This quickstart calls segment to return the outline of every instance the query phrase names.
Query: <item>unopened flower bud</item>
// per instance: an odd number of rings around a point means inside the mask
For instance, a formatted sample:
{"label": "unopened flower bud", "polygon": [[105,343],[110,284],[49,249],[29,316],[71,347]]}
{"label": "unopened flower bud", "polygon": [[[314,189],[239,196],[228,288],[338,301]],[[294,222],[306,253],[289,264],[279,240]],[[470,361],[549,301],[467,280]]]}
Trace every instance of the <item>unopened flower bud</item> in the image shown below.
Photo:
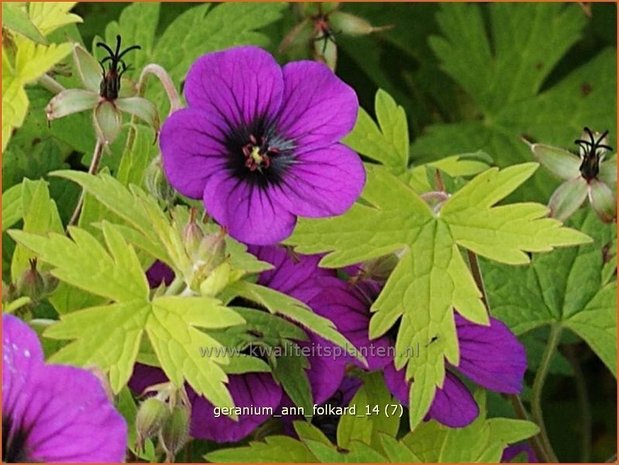
{"label": "unopened flower bud", "polygon": [[45,283],[41,275],[37,269],[37,260],[33,258],[30,262],[30,266],[22,275],[17,282],[17,289],[20,295],[29,297],[31,300],[36,301],[40,300],[45,294]]}
{"label": "unopened flower bud", "polygon": [[163,424],[160,433],[160,438],[161,444],[166,453],[166,461],[171,462],[176,454],[180,451],[187,442],[189,438],[190,414],[190,407],[179,402],[172,410]]}
{"label": "unopened flower bud", "polygon": [[147,191],[157,199],[167,204],[171,203],[175,196],[175,192],[169,183],[163,172],[161,158],[160,156],[154,159],[146,169],[144,181]]}
{"label": "unopened flower bud", "polygon": [[388,29],[392,27],[392,26],[373,27],[371,23],[364,19],[351,14],[340,11],[334,11],[329,17],[329,22],[332,30],[345,35],[354,36],[361,36]]}
{"label": "unopened flower bud", "polygon": [[207,279],[210,275],[219,265],[223,263],[226,258],[226,252],[225,235],[221,232],[207,235],[201,240],[197,253],[192,257],[194,261],[192,270],[193,274],[191,281],[191,288],[196,290],[200,288],[203,281]]}
{"label": "unopened flower bud", "polygon": [[137,446],[139,450],[143,449],[146,440],[156,435],[161,429],[163,424],[169,417],[171,413],[165,402],[156,397],[149,397],[141,403],[136,416]]}
{"label": "unopened flower bud", "polygon": [[183,229],[182,237],[185,248],[189,256],[193,256],[199,252],[201,242],[205,236],[201,228],[196,222],[197,209],[191,207],[190,213],[190,217],[188,222]]}

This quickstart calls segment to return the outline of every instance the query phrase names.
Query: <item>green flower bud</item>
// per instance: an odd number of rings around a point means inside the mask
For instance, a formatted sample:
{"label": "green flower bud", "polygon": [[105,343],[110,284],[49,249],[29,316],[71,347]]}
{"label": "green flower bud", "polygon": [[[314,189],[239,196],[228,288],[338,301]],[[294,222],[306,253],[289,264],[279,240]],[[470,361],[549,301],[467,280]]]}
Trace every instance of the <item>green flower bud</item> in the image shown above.
{"label": "green flower bud", "polygon": [[188,222],[183,229],[182,236],[185,249],[190,257],[196,256],[199,252],[201,242],[205,236],[201,228],[196,222],[197,209],[191,207],[190,212],[190,217]]}
{"label": "green flower bud", "polygon": [[180,451],[187,442],[189,438],[190,414],[190,406],[180,403],[174,406],[170,414],[163,424],[159,435],[162,446],[166,453],[166,461],[171,462],[176,454]]}
{"label": "green flower bud", "polygon": [[366,35],[383,30],[389,29],[393,26],[374,27],[366,20],[351,14],[339,11],[334,11],[329,17],[329,22],[333,31],[354,37]]}
{"label": "green flower bud", "polygon": [[145,172],[145,179],[144,177],[145,187],[152,196],[166,204],[171,204],[175,197],[176,193],[167,180],[163,172],[161,158],[160,156],[154,159],[147,168]]}
{"label": "green flower bud", "polygon": [[197,253],[191,258],[194,260],[192,269],[191,288],[195,290],[200,289],[202,282],[207,279],[212,272],[221,264],[226,260],[226,253],[225,234],[221,232],[219,233],[206,235],[201,241]]}
{"label": "green flower bud", "polygon": [[162,426],[170,416],[171,412],[165,402],[156,397],[149,397],[141,403],[137,413],[136,420],[137,442],[136,446],[139,451],[143,449],[145,441],[158,434],[161,430]]}
{"label": "green flower bud", "polygon": [[30,268],[23,272],[22,276],[17,280],[17,290],[20,295],[29,297],[33,301],[39,301],[45,294],[45,283],[43,278],[37,269],[37,259],[30,259]]}

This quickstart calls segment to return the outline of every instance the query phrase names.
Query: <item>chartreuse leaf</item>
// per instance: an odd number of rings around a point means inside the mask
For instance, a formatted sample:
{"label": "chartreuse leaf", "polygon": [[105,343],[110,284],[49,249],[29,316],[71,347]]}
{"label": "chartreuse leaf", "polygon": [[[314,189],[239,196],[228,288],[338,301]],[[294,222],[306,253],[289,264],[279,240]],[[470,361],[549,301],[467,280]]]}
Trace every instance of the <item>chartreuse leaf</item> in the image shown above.
{"label": "chartreuse leaf", "polygon": [[272,435],[266,437],[264,442],[253,441],[248,447],[237,448],[221,449],[208,453],[205,457],[208,461],[216,463],[271,463],[275,462],[300,463],[317,463],[318,461],[305,444],[297,440],[287,436]]}
{"label": "chartreuse leaf", "polygon": [[448,428],[433,421],[421,424],[416,430],[408,434],[398,442],[400,447],[404,446],[425,463],[493,463],[500,462],[501,455],[506,446],[526,439],[536,434],[539,430],[536,424],[528,421],[502,418],[486,419],[485,395],[481,390],[474,395],[480,408],[480,413],[476,420],[465,428]]}
{"label": "chartreuse leaf", "polygon": [[602,224],[593,212],[580,211],[568,223],[594,238],[594,242],[575,248],[556,250],[549,254],[535,256],[530,266],[522,268],[510,268],[484,261],[482,265],[491,308],[494,314],[506,322],[515,333],[520,335],[544,325],[560,325],[575,332],[587,342],[611,371],[616,376],[616,305],[616,281],[607,281],[604,277],[605,258],[604,249],[616,241],[616,226]]}
{"label": "chartreuse leaf", "polygon": [[135,186],[129,188],[108,174],[102,173],[96,176],[80,172],[68,170],[54,171],[52,175],[62,177],[77,183],[88,193],[134,228],[125,227],[120,229],[127,240],[156,258],[172,266],[181,272],[186,270],[191,266],[178,233],[173,227],[154,199]]}
{"label": "chartreuse leaf", "polygon": [[395,437],[398,431],[402,412],[402,405],[395,401],[386,387],[381,373],[373,373],[363,377],[364,383],[349,404],[356,407],[356,415],[343,415],[340,419],[337,430],[337,443],[340,448],[350,449],[356,441],[361,442],[382,453],[382,436]]}
{"label": "chartreuse leaf", "polygon": [[[558,82],[548,78],[564,55],[580,37],[587,21],[578,6],[546,3],[511,4],[507,3],[477,4],[464,3],[456,5],[443,5],[436,18],[441,30],[441,36],[432,37],[430,43],[444,70],[467,92],[474,102],[468,120],[430,125],[414,142],[411,148],[412,157],[425,161],[438,159],[455,150],[473,151],[481,149],[493,155],[499,167],[531,160],[527,145],[521,142],[522,135],[554,145],[570,145],[586,125],[593,128],[614,128],[616,111],[615,73],[616,65],[616,50],[610,48],[601,50]],[[528,195],[535,194],[541,199],[547,199],[557,183],[545,170],[540,170],[529,184]],[[561,111],[569,106],[570,112]],[[552,81],[553,85],[543,87]]]}
{"label": "chartreuse leaf", "polygon": [[19,221],[23,216],[22,204],[21,200],[22,196],[22,184],[16,184],[2,193],[2,231],[5,231]]}
{"label": "chartreuse leaf", "polygon": [[[55,202],[51,199],[47,182],[42,180],[36,181],[25,179],[22,184],[17,186],[21,189],[21,199],[11,199],[14,201],[21,200],[21,206],[20,210],[24,220],[23,231],[33,233],[45,233],[50,231],[59,232],[63,231],[62,225]],[[14,252],[11,264],[11,278],[15,283],[21,275],[23,271],[30,267],[28,263],[30,259],[34,258],[34,254],[21,245],[17,245]]]}
{"label": "chartreuse leaf", "polygon": [[[410,428],[418,425],[428,411],[437,387],[442,386],[445,374],[445,360],[457,366],[459,362],[459,352],[453,316],[454,307],[466,318],[480,324],[487,324],[488,318],[473,278],[462,256],[463,248],[505,264],[524,264],[530,260],[525,252],[546,251],[558,246],[578,245],[591,240],[585,234],[563,227],[560,222],[546,217],[547,207],[531,203],[494,206],[532,175],[538,165],[530,163],[499,170],[495,168],[484,171],[446,201],[438,211],[433,212],[414,190],[381,166],[367,166],[368,180],[362,196],[364,203],[357,203],[343,216],[322,220],[301,220],[289,242],[301,253],[328,253],[321,261],[322,266],[342,267],[398,251],[401,258],[371,310],[375,313],[370,323],[370,336],[375,338],[385,333],[402,317],[396,344],[396,368],[407,366],[406,379],[415,379],[410,392]],[[417,356],[410,348],[426,345],[438,336],[437,342]]]}
{"label": "chartreuse leaf", "polygon": [[[45,336],[56,339],[73,341],[51,357],[56,362],[98,366],[108,373],[113,391],[118,393],[127,382],[131,374],[143,337],[145,333],[166,375],[177,387],[186,381],[198,392],[215,404],[224,407],[233,407],[233,402],[223,383],[228,379],[220,365],[228,363],[223,346],[198,328],[217,329],[244,323],[244,319],[234,311],[225,307],[219,300],[203,297],[162,296],[150,301],[148,284],[134,249],[127,243],[116,226],[104,222],[102,226],[105,247],[84,229],[69,228],[71,239],[55,232],[46,236],[19,231],[9,231],[10,235],[19,243],[36,253],[39,259],[51,265],[53,275],[64,282],[110,300],[115,303],[88,308],[65,315],[45,332]],[[200,351],[207,347],[214,356],[203,359]]]}
{"label": "chartreuse leaf", "polygon": [[8,3],[2,3],[2,22],[3,28],[23,35],[33,41],[42,44],[46,44],[47,42],[45,38],[34,24],[25,8],[19,5]]}
{"label": "chartreuse leaf", "polygon": [[[27,5],[27,10],[17,5],[11,6],[13,14],[9,13],[9,19],[15,28],[15,21],[21,19],[19,33],[10,38],[11,44],[10,53],[3,43],[2,58],[2,151],[6,148],[11,136],[12,130],[22,125],[27,112],[29,103],[24,87],[35,81],[71,52],[72,45],[68,43],[46,45],[41,43],[40,37],[33,33],[36,29],[43,37],[62,26],[82,20],[79,16],[67,12],[76,4],[72,2],[32,2]],[[39,44],[28,38],[34,34]],[[27,18],[23,15],[27,13]]]}
{"label": "chartreuse leaf", "polygon": [[304,409],[305,412],[310,412],[313,405],[311,387],[307,376],[306,369],[310,367],[306,357],[302,356],[296,350],[299,348],[293,342],[287,341],[282,342],[282,355],[277,358],[277,362],[273,367],[273,376],[282,386],[285,392],[296,405]]}
{"label": "chartreuse leaf", "polygon": [[353,130],[344,140],[346,144],[359,153],[392,168],[394,172],[400,173],[407,168],[409,155],[409,141],[407,121],[404,109],[398,105],[388,93],[381,89],[377,93],[375,99],[375,109],[378,121],[378,125],[374,122],[367,112],[361,108],[358,115],[357,121]]}

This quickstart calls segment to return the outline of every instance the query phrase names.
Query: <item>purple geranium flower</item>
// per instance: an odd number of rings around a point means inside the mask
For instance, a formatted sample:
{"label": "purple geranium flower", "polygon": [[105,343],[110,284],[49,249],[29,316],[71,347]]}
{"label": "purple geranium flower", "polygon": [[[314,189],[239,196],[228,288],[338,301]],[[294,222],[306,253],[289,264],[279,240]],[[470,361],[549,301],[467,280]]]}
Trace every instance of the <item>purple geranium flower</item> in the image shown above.
{"label": "purple geranium flower", "polygon": [[324,64],[308,61],[292,62],[281,68],[271,55],[257,47],[243,46],[205,55],[197,60],[190,69],[185,84],[185,92],[188,108],[176,112],[167,119],[162,128],[160,139],[164,170],[172,186],[188,197],[202,199],[209,214],[229,231],[233,237],[245,243],[261,245],[276,243],[291,235],[297,216],[324,217],[342,214],[353,204],[360,194],[365,181],[363,165],[357,154],[339,142],[354,126],[358,109],[358,101],[354,90],[339,79]]}
{"label": "purple geranium flower", "polygon": [[3,369],[2,426],[3,462],[124,462],[127,437],[127,427],[124,419],[114,408],[100,382],[94,374],[86,370],[70,366],[45,364],[40,343],[35,333],[23,322],[12,315],[4,314],[2,319],[3,327]]}

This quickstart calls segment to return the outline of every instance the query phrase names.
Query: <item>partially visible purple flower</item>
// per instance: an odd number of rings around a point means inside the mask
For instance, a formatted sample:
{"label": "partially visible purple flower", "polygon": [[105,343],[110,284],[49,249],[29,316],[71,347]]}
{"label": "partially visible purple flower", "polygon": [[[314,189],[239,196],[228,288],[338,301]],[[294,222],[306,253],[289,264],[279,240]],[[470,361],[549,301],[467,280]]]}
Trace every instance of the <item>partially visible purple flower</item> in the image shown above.
{"label": "partially visible purple flower", "polygon": [[204,55],[192,65],[185,83],[185,96],[189,107],[171,115],[163,125],[160,140],[164,170],[172,186],[185,196],[203,200],[208,213],[229,231],[230,235],[247,244],[267,245],[280,242],[291,234],[298,216],[323,217],[343,214],[359,197],[365,181],[363,165],[357,154],[339,142],[352,128],[356,121],[358,101],[354,90],[339,79],[324,64],[308,61],[292,62],[281,68],[271,55],[258,47],[244,46]]}
{"label": "partially visible purple flower", "polygon": [[156,288],[162,284],[169,285],[173,281],[174,277],[174,273],[172,269],[164,263],[158,260],[153,263],[153,265],[146,271],[146,275],[150,288]]}
{"label": "partially visible purple flower", "polygon": [[[237,422],[224,415],[215,417],[215,409],[212,403],[195,393],[191,387],[186,386],[187,394],[192,406],[190,433],[193,438],[216,441],[220,443],[239,441],[247,436],[263,423],[271,417],[267,415],[240,415]],[[279,405],[282,397],[282,391],[269,373],[246,373],[241,375],[228,375],[229,381],[227,386],[236,407],[270,407],[275,410]],[[136,364],[129,385],[134,392],[141,393],[147,388],[154,385],[167,382],[167,378],[161,369],[140,364]]]}
{"label": "partially visible purple flower", "polygon": [[[297,298],[312,307],[316,313],[325,316],[328,312],[322,308],[330,302],[318,297],[325,293],[326,279],[332,279],[343,285],[341,281],[337,280],[335,271],[319,268],[318,263],[321,257],[294,255],[285,248],[280,246],[260,247],[254,246],[249,249],[260,259],[274,265],[274,269],[261,273],[258,280],[260,284]],[[192,413],[190,433],[195,438],[212,440],[218,442],[232,442],[244,439],[269,418],[265,415],[239,415],[239,421],[232,420],[223,415],[215,419],[214,406],[187,386],[187,393],[192,405]],[[247,373],[239,375],[228,375],[229,379],[228,388],[236,407],[271,407],[275,410],[283,403],[291,403],[287,396],[269,373]],[[309,366],[307,373],[315,403],[323,403],[336,392],[344,376],[346,364],[351,361],[350,357],[333,358],[313,353],[308,358]],[[137,364],[129,384],[132,390],[141,394],[147,387],[168,381],[161,369]],[[160,263],[156,263],[146,272],[151,285],[158,285],[165,279],[171,279],[171,269]],[[329,346],[334,350],[334,345],[311,332],[310,328],[306,328],[308,336],[308,341],[298,341],[299,345],[322,345],[323,349]],[[347,321],[345,315],[332,317],[337,327]]]}
{"label": "partially visible purple flower", "polygon": [[525,463],[538,463],[539,461],[531,445],[527,442],[521,442],[516,444],[510,445],[504,450],[502,455],[501,462],[505,463],[510,462],[514,459],[521,454],[525,454]]}
{"label": "partially visible purple flower", "polygon": [[2,318],[3,329],[2,410],[3,462],[124,462],[127,438],[127,427],[124,419],[114,408],[100,382],[94,374],[86,370],[69,366],[45,364],[39,340],[34,332],[23,322],[12,315],[4,314]]}
{"label": "partially visible purple flower", "polygon": [[[521,392],[527,364],[524,347],[504,323],[494,318],[490,318],[490,326],[485,326],[472,323],[455,313],[456,328],[460,350],[460,365],[448,369],[443,387],[437,391],[427,416],[451,427],[462,427],[471,423],[479,415],[479,409],[470,391],[452,370],[458,371],[482,387],[499,393],[514,394]],[[405,379],[405,369],[397,371],[392,363],[384,371],[386,384],[394,395],[402,404],[407,405],[409,386]]]}

